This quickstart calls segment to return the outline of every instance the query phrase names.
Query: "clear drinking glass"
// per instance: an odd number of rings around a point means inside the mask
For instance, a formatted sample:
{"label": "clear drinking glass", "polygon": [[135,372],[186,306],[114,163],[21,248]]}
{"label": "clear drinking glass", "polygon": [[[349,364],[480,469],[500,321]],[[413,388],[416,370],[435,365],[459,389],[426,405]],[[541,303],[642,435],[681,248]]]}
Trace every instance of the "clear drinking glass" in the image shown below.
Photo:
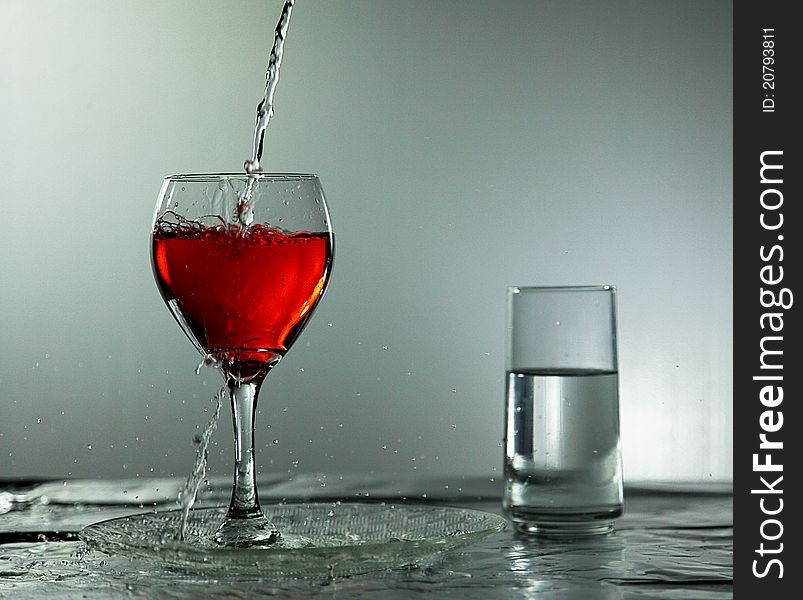
{"label": "clear drinking glass", "polygon": [[152,232],[152,264],[158,287],[173,316],[210,366],[218,367],[226,382],[231,400],[235,440],[235,469],[233,490],[227,517],[215,535],[217,543],[227,546],[266,546],[278,541],[281,535],[260,509],[255,479],[253,431],[257,396],[267,374],[284,356],[304,327],[324,293],[331,273],[334,240],[326,202],[317,176],[303,174],[235,173],[176,175],[165,178],[156,206]]}
{"label": "clear drinking glass", "polygon": [[521,532],[559,536],[586,535],[610,532],[623,507],[619,422],[618,375],[616,332],[616,290],[612,285],[564,287],[508,287],[507,344],[506,362],[507,392],[505,438],[505,487],[503,505],[507,515]]}

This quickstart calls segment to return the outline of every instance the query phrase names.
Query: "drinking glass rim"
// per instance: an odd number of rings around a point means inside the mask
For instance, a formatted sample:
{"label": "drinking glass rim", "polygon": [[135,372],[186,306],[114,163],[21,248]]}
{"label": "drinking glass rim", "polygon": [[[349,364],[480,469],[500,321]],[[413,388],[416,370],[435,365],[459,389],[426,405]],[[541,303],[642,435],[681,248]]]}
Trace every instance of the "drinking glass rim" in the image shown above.
{"label": "drinking glass rim", "polygon": [[615,285],[602,284],[600,285],[577,285],[555,286],[508,286],[507,290],[509,294],[525,292],[540,292],[585,291],[591,292],[594,291],[602,291],[616,293],[617,289]]}
{"label": "drinking glass rim", "polygon": [[290,173],[278,172],[264,173],[260,172],[251,174],[243,172],[217,172],[215,173],[185,173],[169,175],[165,177],[165,181],[181,182],[202,182],[217,181],[227,179],[241,180],[251,178],[262,180],[275,181],[306,181],[319,179],[318,174],[306,173]]}

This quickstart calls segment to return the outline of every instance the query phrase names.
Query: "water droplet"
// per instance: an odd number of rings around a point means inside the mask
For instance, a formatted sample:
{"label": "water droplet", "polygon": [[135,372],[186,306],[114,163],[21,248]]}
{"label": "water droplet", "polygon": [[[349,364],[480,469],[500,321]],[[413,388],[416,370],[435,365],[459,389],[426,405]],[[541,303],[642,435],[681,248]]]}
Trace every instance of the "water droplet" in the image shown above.
{"label": "water droplet", "polygon": [[208,353],[197,366],[195,371],[196,375],[199,375],[201,370],[204,366],[209,367],[215,369],[219,368],[222,364],[215,357]]}
{"label": "water droplet", "polygon": [[556,326],[560,326],[561,324],[561,322],[560,321],[556,321],[555,324]]}

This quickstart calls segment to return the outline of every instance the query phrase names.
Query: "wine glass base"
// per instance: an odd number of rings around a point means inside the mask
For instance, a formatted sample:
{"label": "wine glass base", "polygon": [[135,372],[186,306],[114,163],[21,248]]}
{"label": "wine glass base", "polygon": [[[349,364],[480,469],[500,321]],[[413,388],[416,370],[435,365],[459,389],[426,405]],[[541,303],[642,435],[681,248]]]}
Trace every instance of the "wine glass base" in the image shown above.
{"label": "wine glass base", "polygon": [[217,544],[225,547],[240,548],[262,548],[274,545],[281,539],[281,535],[271,521],[262,515],[251,518],[227,518],[215,532],[214,539]]}
{"label": "wine glass base", "polygon": [[443,553],[504,529],[506,521],[500,516],[480,511],[430,505],[373,503],[322,502],[318,503],[292,503],[262,506],[267,518],[281,533],[277,541],[267,546],[227,546],[216,543],[215,536],[227,518],[226,508],[195,509],[190,512],[185,539],[179,540],[176,535],[180,525],[181,511],[152,512],[100,522],[82,529],[80,536],[90,549],[157,564],[161,567],[187,572],[208,574],[218,578],[246,576],[251,577],[336,577],[430,564]]}

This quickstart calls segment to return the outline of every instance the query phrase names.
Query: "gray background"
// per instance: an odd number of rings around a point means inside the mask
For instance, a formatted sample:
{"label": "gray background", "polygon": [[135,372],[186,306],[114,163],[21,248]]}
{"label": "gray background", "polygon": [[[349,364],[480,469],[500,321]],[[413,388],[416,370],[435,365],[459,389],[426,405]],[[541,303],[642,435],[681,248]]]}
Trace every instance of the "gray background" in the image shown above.
{"label": "gray background", "polygon": [[[263,472],[386,473],[395,476],[462,474],[498,476],[501,471],[505,286],[612,282],[619,287],[621,396],[625,474],[628,479],[729,480],[732,474],[732,92],[731,3],[726,1],[596,1],[298,0],[293,16],[264,161],[270,169],[320,174],[336,228],[337,250],[332,284],[314,319],[263,389],[257,426],[258,460]],[[164,306],[150,275],[148,237],[152,210],[164,174],[239,169],[250,152],[255,105],[262,95],[264,70],[281,2],[3,0],[0,4],[0,209],[0,477],[186,475],[193,460],[192,435],[207,419],[219,378],[212,370],[193,375],[199,358]],[[213,474],[230,473],[230,428],[227,408],[211,456]]]}

